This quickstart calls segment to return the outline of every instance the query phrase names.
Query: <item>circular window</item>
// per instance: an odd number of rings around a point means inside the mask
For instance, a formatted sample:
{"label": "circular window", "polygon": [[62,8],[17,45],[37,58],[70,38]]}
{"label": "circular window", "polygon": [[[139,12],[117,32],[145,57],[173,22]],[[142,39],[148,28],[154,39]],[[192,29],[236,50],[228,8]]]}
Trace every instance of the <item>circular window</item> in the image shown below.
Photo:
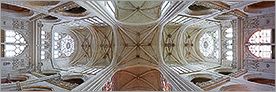
{"label": "circular window", "polygon": [[68,57],[74,52],[75,48],[74,44],[74,40],[71,36],[67,34],[63,34],[55,32],[54,35],[53,39],[54,37],[54,58],[64,57]]}
{"label": "circular window", "polygon": [[66,37],[62,39],[61,44],[61,48],[62,54],[63,52],[66,56],[70,56],[74,51],[74,43],[73,45],[74,41],[73,38],[71,36],[67,35]]}
{"label": "circular window", "polygon": [[209,57],[210,53],[211,55],[214,50],[214,38],[213,40],[212,36],[208,35],[210,34],[204,33],[200,39],[199,42],[199,44],[200,48],[199,46],[200,51],[203,55],[207,57],[208,55]]}

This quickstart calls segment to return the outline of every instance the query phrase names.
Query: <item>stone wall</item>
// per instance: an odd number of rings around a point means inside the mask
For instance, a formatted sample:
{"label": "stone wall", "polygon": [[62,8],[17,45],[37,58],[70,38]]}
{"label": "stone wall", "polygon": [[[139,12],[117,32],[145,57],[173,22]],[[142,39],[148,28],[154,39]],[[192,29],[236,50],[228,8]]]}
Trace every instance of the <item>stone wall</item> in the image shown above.
{"label": "stone wall", "polygon": [[[252,34],[253,34],[257,31],[261,29],[269,29],[274,28],[275,30],[275,13],[271,13],[273,14],[269,14],[257,16],[246,18],[244,21],[243,33],[244,35],[244,44],[248,42],[248,40]],[[244,46],[244,60],[245,68],[249,70],[250,71],[266,72],[271,73],[275,73],[275,59],[261,59],[256,57],[252,54],[251,53],[247,47],[248,46]]]}
{"label": "stone wall", "polygon": [[17,19],[4,16],[1,16],[1,30],[13,30],[18,33],[22,35],[22,36],[25,40],[27,44],[27,45],[23,51],[22,53],[17,56],[13,57],[1,57],[0,60],[2,65],[1,66],[1,75],[7,75],[8,73],[15,74],[19,72],[24,72],[28,71],[30,67],[29,66],[31,65],[30,60],[31,58],[29,53],[30,51],[30,44],[29,44],[31,40],[31,36],[30,36],[32,32],[31,32],[29,24],[30,22],[27,20],[25,20],[17,18]]}

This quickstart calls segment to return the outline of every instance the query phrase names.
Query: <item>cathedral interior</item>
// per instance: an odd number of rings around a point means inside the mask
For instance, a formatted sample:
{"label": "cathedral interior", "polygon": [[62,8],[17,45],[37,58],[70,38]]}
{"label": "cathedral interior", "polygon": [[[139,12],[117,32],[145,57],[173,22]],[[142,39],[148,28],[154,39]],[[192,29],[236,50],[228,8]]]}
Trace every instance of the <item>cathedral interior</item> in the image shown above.
{"label": "cathedral interior", "polygon": [[65,0],[57,1],[21,1],[7,0],[1,2],[1,25],[0,38],[1,44],[0,48],[1,76],[1,90],[4,91],[217,91],[275,91],[275,1],[262,1],[258,0],[252,1],[160,1],[110,1],[69,1]]}

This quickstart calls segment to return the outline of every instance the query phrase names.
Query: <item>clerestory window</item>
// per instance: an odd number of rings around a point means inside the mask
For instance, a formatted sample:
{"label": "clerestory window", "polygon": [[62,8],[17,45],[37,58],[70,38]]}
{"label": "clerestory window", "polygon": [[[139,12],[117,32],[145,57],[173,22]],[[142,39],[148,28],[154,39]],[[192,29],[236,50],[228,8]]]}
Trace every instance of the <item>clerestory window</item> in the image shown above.
{"label": "clerestory window", "polygon": [[13,30],[1,30],[1,57],[14,57],[19,55],[23,52],[27,45],[27,43],[23,36],[19,33]]}
{"label": "clerestory window", "polygon": [[256,32],[249,38],[248,42],[249,43],[245,45],[247,45],[250,52],[258,58],[272,59],[276,58],[274,57],[275,53],[274,51],[275,49],[275,40],[274,42],[275,34],[274,29],[263,29],[261,30]]}

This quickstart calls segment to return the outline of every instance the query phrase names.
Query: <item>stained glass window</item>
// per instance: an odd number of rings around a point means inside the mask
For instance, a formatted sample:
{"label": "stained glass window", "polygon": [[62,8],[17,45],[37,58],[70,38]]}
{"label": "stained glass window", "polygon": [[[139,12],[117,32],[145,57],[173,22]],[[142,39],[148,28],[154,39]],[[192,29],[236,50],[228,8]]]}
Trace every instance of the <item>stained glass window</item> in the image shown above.
{"label": "stained glass window", "polygon": [[256,32],[250,37],[248,43],[249,41],[249,45],[248,47],[250,52],[256,56],[256,57],[263,58],[271,58],[272,56],[272,46],[271,42],[272,36],[272,29],[264,29]]}
{"label": "stained glass window", "polygon": [[207,57],[211,54],[213,53],[214,49],[214,39],[212,38],[213,37],[208,34],[209,33],[204,33],[200,39],[199,44],[200,47],[199,48],[201,53],[206,57]]}
{"label": "stained glass window", "polygon": [[54,42],[53,40],[54,45],[52,46],[54,46],[54,50],[53,52],[54,58],[58,58],[63,56],[64,57],[68,57],[73,53],[75,48],[74,45],[74,40],[70,35],[66,34],[62,34],[55,32],[54,35]]}
{"label": "stained glass window", "polygon": [[250,52],[256,56],[258,57],[265,58],[270,58],[272,53],[272,50],[271,45],[250,45],[249,48]]}
{"label": "stained glass window", "polygon": [[41,60],[43,60],[47,58],[46,55],[48,51],[47,49],[48,47],[46,46],[50,43],[48,43],[49,39],[48,41],[49,38],[48,34],[47,36],[48,32],[42,30],[41,33],[41,42],[40,40],[41,44],[41,53],[40,51],[41,56]]}
{"label": "stained glass window", "polygon": [[271,29],[265,29],[263,30],[255,32],[251,37],[250,36],[249,43],[271,43]]}
{"label": "stained glass window", "polygon": [[214,47],[215,50],[214,51],[213,56],[218,59],[219,57],[219,40],[218,42],[219,38],[219,33],[220,32],[216,31],[212,33],[214,42],[215,42]]}
{"label": "stained glass window", "polygon": [[74,41],[72,37],[68,35],[62,39],[61,42],[61,52],[65,54],[65,56],[70,56],[74,51]]}
{"label": "stained glass window", "polygon": [[226,60],[231,61],[234,59],[233,46],[233,36],[234,36],[233,32],[233,28],[230,28],[226,29],[224,33],[225,33],[224,37],[225,35],[225,42],[226,44],[225,45],[227,49],[225,54],[227,55],[225,55],[226,59]]}
{"label": "stained glass window", "polygon": [[5,39],[1,39],[1,47],[3,50],[3,55],[0,56],[4,57],[12,57],[20,55],[24,50],[26,48],[27,44],[25,40],[21,34],[12,30],[1,30],[1,36],[5,37],[3,38]]}

